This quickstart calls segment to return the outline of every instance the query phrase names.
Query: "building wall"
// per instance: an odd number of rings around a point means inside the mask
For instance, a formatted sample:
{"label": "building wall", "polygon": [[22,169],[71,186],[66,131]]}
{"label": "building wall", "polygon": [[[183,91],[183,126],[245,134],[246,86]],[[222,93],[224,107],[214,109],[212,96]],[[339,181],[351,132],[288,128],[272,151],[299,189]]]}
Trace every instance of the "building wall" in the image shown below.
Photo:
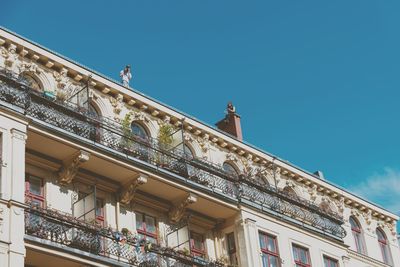
{"label": "building wall", "polygon": [[[292,266],[293,262],[291,243],[296,242],[309,248],[314,266],[322,266],[322,255],[325,254],[339,260],[341,266],[383,266],[376,234],[377,226],[384,231],[390,245],[394,266],[400,266],[399,244],[396,239],[396,224],[398,217],[326,182],[311,176],[303,171],[273,159],[269,155],[256,152],[251,148],[221,135],[211,128],[197,124],[192,119],[187,119],[183,140],[191,149],[197,157],[206,159],[218,165],[228,162],[240,173],[258,173],[257,177],[280,189],[291,187],[296,195],[320,206],[324,205],[333,211],[343,215],[347,234],[342,245],[328,239],[278,221],[254,210],[243,209],[237,218],[233,218],[221,231],[213,231],[193,226],[198,231],[205,235],[207,251],[211,258],[226,257],[226,244],[225,235],[231,231],[235,232],[241,266],[260,266],[258,230],[277,235],[283,266]],[[0,129],[3,141],[2,146],[3,159],[1,189],[0,216],[4,231],[0,233],[0,260],[10,265],[12,261],[16,261],[13,266],[22,266],[21,258],[24,254],[23,238],[20,234],[10,235],[17,229],[23,229],[23,220],[21,204],[24,200],[24,180],[26,123],[3,113],[0,117]],[[19,75],[28,74],[35,77],[45,91],[54,93],[57,97],[81,86],[75,73],[83,73],[82,68],[22,41],[18,38],[2,31],[0,35],[0,68],[5,68]],[[132,122],[137,122],[144,126],[153,138],[157,138],[160,126],[167,124],[176,128],[180,127],[176,112],[148,100],[144,100],[137,94],[126,90],[115,84],[111,84],[101,77],[95,76],[94,84],[90,90],[91,101],[102,116],[120,122],[129,117]],[[158,218],[160,242],[166,242],[165,232],[168,227],[167,212],[137,205],[127,207],[119,206],[114,195],[105,191],[102,196],[105,202],[105,212],[107,224],[114,228],[127,228],[135,232],[136,211],[146,212]],[[46,179],[45,187],[47,206],[68,213],[72,213],[72,200],[76,191],[72,185],[62,186],[58,184],[56,171],[50,169],[45,169],[35,166],[34,162],[29,162],[26,166],[28,172]],[[348,220],[352,215],[360,222],[367,249],[368,258],[354,252],[355,246]],[[182,141],[180,136],[176,135],[174,143]],[[42,59],[35,61],[35,55]]]}

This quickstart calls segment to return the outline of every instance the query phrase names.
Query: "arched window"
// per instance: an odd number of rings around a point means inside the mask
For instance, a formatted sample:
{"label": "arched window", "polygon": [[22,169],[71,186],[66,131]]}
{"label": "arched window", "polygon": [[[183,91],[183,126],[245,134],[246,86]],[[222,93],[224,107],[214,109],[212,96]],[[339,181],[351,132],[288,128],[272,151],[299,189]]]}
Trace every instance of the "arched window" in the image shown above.
{"label": "arched window", "polygon": [[393,262],[391,262],[391,257],[389,247],[389,245],[385,234],[381,229],[377,228],[376,231],[377,236],[379,245],[381,250],[383,261],[385,263],[389,265]]}
{"label": "arched window", "polygon": [[90,103],[89,106],[88,110],[89,112],[89,116],[90,116],[94,118],[99,118],[99,114],[100,114],[98,111],[97,107],[92,103]]}
{"label": "arched window", "polygon": [[138,123],[134,122],[131,124],[131,128],[132,132],[135,136],[140,138],[144,140],[148,140],[149,138],[149,136],[145,128],[141,125]]}
{"label": "arched window", "polygon": [[358,221],[352,216],[351,216],[349,220],[353,237],[355,242],[356,250],[357,252],[365,255],[366,253],[363,236],[362,230]]}
{"label": "arched window", "polygon": [[43,87],[38,79],[32,75],[26,72],[25,72],[23,73],[22,74],[22,78],[26,84],[28,86],[35,91],[40,92],[44,91],[43,90]]}
{"label": "arched window", "polygon": [[283,193],[289,197],[294,199],[298,199],[299,198],[297,194],[294,189],[290,186],[285,186],[282,191]]}
{"label": "arched window", "polygon": [[184,144],[184,151],[183,151],[186,158],[191,159],[195,158],[194,157],[194,154],[191,148],[186,144]]}
{"label": "arched window", "polygon": [[233,178],[237,179],[238,177],[238,172],[235,167],[231,164],[227,162],[224,162],[223,164],[223,168],[225,172]]}

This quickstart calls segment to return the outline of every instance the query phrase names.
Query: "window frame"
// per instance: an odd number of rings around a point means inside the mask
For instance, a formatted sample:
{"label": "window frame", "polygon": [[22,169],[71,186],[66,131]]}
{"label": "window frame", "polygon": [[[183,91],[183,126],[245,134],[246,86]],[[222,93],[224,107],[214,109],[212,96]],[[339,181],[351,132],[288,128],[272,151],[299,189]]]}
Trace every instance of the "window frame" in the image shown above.
{"label": "window frame", "polygon": [[[238,263],[237,258],[236,251],[237,253],[236,246],[236,241],[234,232],[230,232],[226,234],[226,246],[230,264],[235,265]],[[234,240],[233,241],[233,247],[231,247],[232,243],[231,245],[230,239]]]}
{"label": "window frame", "polygon": [[[268,263],[268,267],[270,266],[270,257],[275,257],[277,260],[278,267],[282,266],[281,265],[281,261],[279,252],[279,248],[278,243],[277,236],[261,231],[259,231],[259,239],[260,249],[262,257],[265,255],[267,255]],[[271,252],[268,248],[269,240],[273,240],[274,244],[275,249],[276,247],[276,252],[272,251]],[[266,249],[261,246],[261,238],[263,238],[266,245]]]}
{"label": "window frame", "polygon": [[[138,234],[142,235],[146,241],[147,236],[148,237],[149,237],[157,241],[155,242],[158,243],[158,229],[157,220],[155,216],[152,216],[142,212],[137,212],[137,211],[135,212],[136,218],[135,223],[136,223],[135,227]],[[152,233],[147,231],[146,222],[146,217],[150,217],[150,218],[154,219],[155,233]],[[137,225],[137,216],[138,214],[142,216],[142,228],[138,228]]]}
{"label": "window frame", "polygon": [[[382,259],[384,263],[389,265],[392,264],[392,259],[389,244],[386,235],[382,229],[378,227],[377,229],[376,227],[376,231],[378,243],[381,251]],[[384,239],[381,239],[379,235],[382,235],[380,236]]]}
{"label": "window frame", "polygon": [[[366,255],[367,255],[367,253],[364,241],[363,232],[363,231],[359,222],[354,216],[350,216],[349,221],[352,234],[354,242],[355,242],[356,251],[361,254]],[[359,245],[360,243],[362,247],[360,249]]]}
{"label": "window frame", "polygon": [[[206,255],[205,239],[203,234],[197,233],[199,232],[190,231],[189,234],[189,241],[191,254],[196,257],[199,257],[204,258]],[[199,248],[195,247],[195,242],[193,236],[196,236],[201,237],[201,242],[202,248]]]}
{"label": "window frame", "polygon": [[[138,138],[142,141],[145,142],[149,142],[150,140],[150,136],[149,132],[145,126],[144,126],[140,123],[136,121],[133,121],[130,126],[130,129],[134,137]],[[143,132],[145,136],[144,137],[136,134],[135,132],[134,134],[133,127],[135,125]]]}
{"label": "window frame", "polygon": [[[332,257],[325,255],[323,255],[323,261],[324,267],[335,267],[339,267],[339,260],[336,259]],[[325,260],[329,261],[329,265],[327,266],[325,264]],[[333,263],[334,265],[331,264]]]}
{"label": "window frame", "polygon": [[[310,252],[309,248],[293,243],[292,244],[292,250],[294,263],[296,267],[311,267],[312,265],[311,259]],[[301,258],[297,251],[299,250],[305,250],[308,262],[309,263],[305,263],[295,259],[297,254],[297,258]]]}
{"label": "window frame", "polygon": [[[45,206],[45,201],[46,199],[44,185],[44,179],[38,176],[30,174],[27,173],[25,176],[25,202],[35,200],[41,203],[39,207],[44,208]],[[40,195],[34,194],[36,193],[31,192],[31,181],[30,181],[32,178],[37,179],[40,181]]]}

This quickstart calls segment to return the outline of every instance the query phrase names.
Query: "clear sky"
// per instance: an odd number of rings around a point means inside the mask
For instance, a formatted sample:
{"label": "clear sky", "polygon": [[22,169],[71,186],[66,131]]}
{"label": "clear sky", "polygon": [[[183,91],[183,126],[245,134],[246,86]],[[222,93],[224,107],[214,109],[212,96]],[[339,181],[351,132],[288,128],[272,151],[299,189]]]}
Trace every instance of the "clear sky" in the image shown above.
{"label": "clear sky", "polygon": [[0,24],[34,41],[115,79],[123,66],[128,63],[133,66],[133,88],[211,124],[222,118],[227,101],[232,100],[242,118],[244,140],[310,171],[322,170],[328,180],[351,190],[397,213],[400,211],[400,116],[399,112],[400,86],[399,76],[400,66],[400,0],[340,0],[332,1],[310,0],[237,1],[233,0],[91,1],[29,1],[1,0]]}

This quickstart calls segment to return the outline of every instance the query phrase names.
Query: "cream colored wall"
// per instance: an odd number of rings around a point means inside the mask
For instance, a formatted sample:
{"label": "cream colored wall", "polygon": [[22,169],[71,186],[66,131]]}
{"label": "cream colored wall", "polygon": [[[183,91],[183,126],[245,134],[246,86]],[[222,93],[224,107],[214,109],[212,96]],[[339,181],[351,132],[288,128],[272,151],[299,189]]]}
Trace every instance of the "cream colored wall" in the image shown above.
{"label": "cream colored wall", "polygon": [[24,201],[25,154],[26,122],[16,120],[4,113],[0,112],[0,128],[2,148],[2,152],[1,178],[0,215],[0,266],[13,267],[20,267],[24,266],[25,247],[24,246],[24,209],[23,205]]}
{"label": "cream colored wall", "polygon": [[[352,213],[359,219],[364,231],[368,255],[376,259],[381,260],[377,246],[375,230],[378,225],[385,231],[390,243],[392,256],[396,266],[400,266],[399,244],[394,241],[396,236],[396,224],[386,219],[393,219],[398,220],[396,216],[328,184],[309,175],[284,164],[276,161],[277,173],[267,168],[259,162],[271,160],[269,155],[261,155],[266,160],[260,160],[256,163],[251,154],[245,157],[241,156],[230,146],[223,147],[223,139],[214,142],[205,136],[209,134],[195,135],[188,130],[185,134],[185,140],[193,150],[198,157],[204,158],[218,164],[227,161],[234,164],[239,171],[262,170],[266,180],[272,185],[276,182],[279,189],[290,185],[298,195],[319,205],[324,199],[331,203],[332,209],[343,214],[346,221],[345,228],[348,233],[344,240],[346,245],[354,249],[354,242],[351,236],[348,224],[348,218]],[[12,46],[0,46],[0,67],[6,67],[18,74],[28,72],[38,78],[47,91],[56,91],[62,85],[79,86],[75,80],[67,76],[68,69],[62,69],[58,72],[35,61],[14,52]],[[91,90],[92,101],[97,105],[103,116],[121,121],[128,112],[133,112],[132,119],[138,121],[148,129],[152,137],[156,138],[160,126],[164,123],[169,123],[167,119],[161,119],[138,108],[119,101],[110,95],[97,90]],[[66,212],[71,212],[70,200],[73,192],[71,187],[60,189],[55,180],[54,173],[47,173],[46,196],[50,207]],[[246,219],[256,221],[256,227],[272,228],[270,223],[261,218],[249,217],[244,217],[242,223],[235,223],[238,239],[249,236],[241,225],[245,225]],[[11,196],[23,197],[23,191],[16,187],[12,187],[12,179],[2,179],[1,186],[3,193],[2,199],[7,199]],[[116,200],[109,195],[106,199],[106,218],[111,226],[117,227],[116,208]],[[9,138],[11,127],[19,127],[17,131],[26,132],[25,126],[13,120],[2,118],[0,122],[0,129],[6,133],[5,137]],[[119,228],[129,225],[136,220],[133,211],[118,217]],[[305,241],[310,241],[313,247],[321,248],[320,252],[313,252],[317,263],[318,257],[324,246],[320,246],[320,239],[309,239],[305,237]],[[210,237],[206,242],[211,254],[218,256],[218,250]],[[12,142],[4,144],[3,151],[16,151],[20,153],[22,145],[11,147]],[[242,263],[249,254],[248,248],[240,248]],[[12,167],[0,167],[9,178],[17,173],[10,173]],[[60,59],[60,65],[65,64],[69,69],[79,68]],[[290,237],[283,233],[285,229],[279,231],[284,241]],[[165,108],[159,108],[167,114],[176,114],[172,111]],[[21,42],[18,38],[2,33],[16,42]],[[292,238],[297,238],[296,231],[289,231]],[[258,240],[247,239],[249,246]],[[160,230],[167,224],[160,220]],[[305,184],[302,177],[306,177],[309,181]],[[285,258],[290,259],[290,254],[286,253]],[[248,151],[256,152],[248,147]],[[239,143],[237,148],[244,146]],[[31,49],[36,49],[25,43]],[[228,137],[223,137],[233,143]],[[292,172],[284,170],[283,166]],[[6,162],[9,155],[5,155]],[[15,160],[8,158],[8,162]],[[344,197],[335,197],[342,194]],[[119,88],[116,84],[114,88]],[[212,133],[212,129],[207,129]]]}

